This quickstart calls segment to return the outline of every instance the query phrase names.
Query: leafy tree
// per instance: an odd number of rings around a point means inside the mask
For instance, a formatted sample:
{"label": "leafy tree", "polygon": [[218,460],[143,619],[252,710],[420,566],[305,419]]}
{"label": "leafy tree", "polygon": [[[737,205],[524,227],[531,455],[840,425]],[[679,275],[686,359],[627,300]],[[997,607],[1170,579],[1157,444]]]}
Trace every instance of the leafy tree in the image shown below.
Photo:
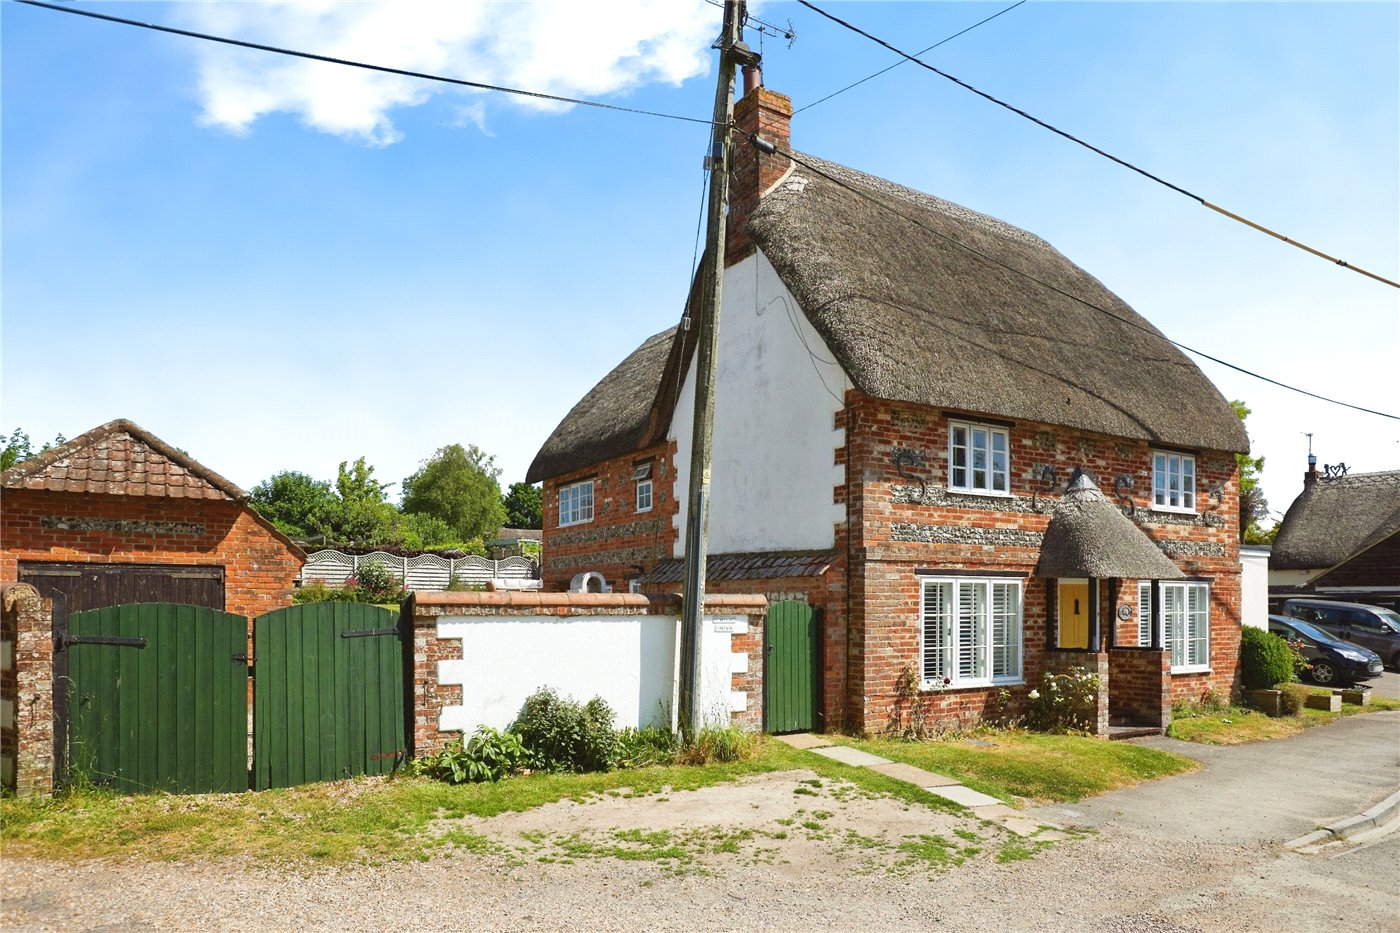
{"label": "leafy tree", "polygon": [[538,486],[522,482],[512,483],[504,499],[506,527],[525,529],[542,529],[542,489]]}
{"label": "leafy tree", "polygon": [[45,443],[38,451],[33,450],[32,442],[28,434],[23,429],[15,428],[7,439],[0,431],[0,470],[8,469],[18,463],[31,458],[36,454],[61,445],[67,440],[62,434],[56,435],[54,441]]}
{"label": "leafy tree", "polygon": [[402,546],[413,550],[432,550],[442,548],[457,541],[453,528],[437,517],[421,513],[405,513],[397,517],[398,527],[402,536]]}
{"label": "leafy tree", "polygon": [[402,506],[404,513],[420,513],[435,517],[447,523],[460,539],[494,537],[507,517],[498,480],[501,471],[495,466],[494,459],[472,444],[467,448],[454,444],[439,449],[417,472],[404,480]]}
{"label": "leafy tree", "polygon": [[299,471],[282,471],[258,484],[252,491],[249,504],[289,537],[304,538],[328,533],[328,524],[338,505],[337,499],[329,482],[315,479]]}
{"label": "leafy tree", "polygon": [[338,498],[327,519],[327,534],[336,541],[358,546],[369,546],[377,544],[401,545],[402,537],[398,530],[397,511],[387,500],[387,490],[394,484],[381,482],[373,478],[374,468],[366,463],[366,458],[362,456],[353,462],[343,461],[339,464],[335,488]]}
{"label": "leafy tree", "polygon": [[[1241,542],[1252,544],[1264,544],[1271,543],[1276,532],[1276,527],[1265,532],[1258,523],[1268,515],[1268,504],[1260,485],[1260,477],[1265,461],[1264,457],[1252,457],[1247,454],[1235,454],[1239,470],[1239,530]],[[1233,400],[1231,405],[1237,417],[1244,423],[1251,411],[1243,401]]]}

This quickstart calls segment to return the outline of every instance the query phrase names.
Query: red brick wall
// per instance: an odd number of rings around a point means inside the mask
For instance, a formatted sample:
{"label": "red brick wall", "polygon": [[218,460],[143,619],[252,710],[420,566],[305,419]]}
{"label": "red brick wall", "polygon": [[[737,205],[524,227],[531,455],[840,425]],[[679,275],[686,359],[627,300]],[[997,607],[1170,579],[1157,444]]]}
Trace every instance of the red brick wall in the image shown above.
{"label": "red brick wall", "polygon": [[[848,394],[848,468],[853,478],[850,521],[855,530],[851,623],[853,649],[850,656],[851,727],[876,732],[888,723],[901,671],[918,662],[920,578],[915,570],[1018,573],[1023,581],[1024,686],[1010,688],[1017,704],[1040,675],[1047,631],[1048,582],[1032,577],[1050,512],[1076,466],[1092,471],[1107,496],[1114,498],[1114,477],[1124,473],[1134,477],[1138,524],[1153,541],[1168,542],[1169,553],[1184,573],[1211,581],[1211,673],[1172,676],[1172,694],[1184,698],[1210,689],[1228,695],[1234,683],[1239,641],[1239,568],[1237,531],[1237,468],[1232,454],[1196,451],[1198,512],[1210,511],[1209,519],[1150,511],[1151,448],[1146,442],[1108,437],[1051,425],[1018,421],[1010,426],[1011,498],[1000,499],[947,492],[948,415],[936,409],[875,400],[853,391]],[[999,687],[944,692],[933,702],[951,715],[966,716],[995,702]],[[1047,464],[1058,473],[1055,491],[1032,498],[1038,484],[1032,472]],[[906,463],[903,478],[892,459],[896,450],[920,451],[924,462]],[[1135,599],[1135,581],[1126,581],[1121,599]],[[1105,595],[1101,627],[1112,618]],[[1213,484],[1219,487],[1218,503],[1207,494]]]}
{"label": "red brick wall", "polygon": [[[673,492],[675,443],[664,442],[647,449],[599,463],[588,468],[545,481],[543,489],[542,574],[545,590],[566,591],[574,574],[585,571],[600,571],[617,592],[627,592],[627,581],[641,574],[637,567],[649,569],[657,560],[670,557],[678,533],[673,526],[678,507]],[[594,517],[591,522],[559,527],[559,488],[591,477],[594,481]],[[636,482],[632,479],[634,464],[649,459],[653,460],[653,506],[649,512],[636,511]]]}
{"label": "red brick wall", "polygon": [[1172,692],[1170,688],[1169,655],[1166,651],[1126,647],[1112,649],[1108,651],[1110,673],[1109,710],[1111,716],[1131,719],[1134,724],[1154,725],[1165,728],[1171,721]]}
{"label": "red brick wall", "polygon": [[730,208],[726,228],[726,266],[734,265],[751,254],[754,248],[747,236],[745,227],[762,194],[775,184],[787,170],[792,162],[784,156],[763,154],[754,147],[748,134],[756,133],[782,150],[791,151],[791,101],[787,96],[764,88],[759,88],[740,99],[735,105],[734,118],[737,130],[731,155]]}
{"label": "red brick wall", "polygon": [[[226,611],[253,617],[290,604],[294,580],[304,559],[249,508],[233,501],[145,496],[109,496],[26,490],[6,490],[0,510],[0,581],[17,581],[20,561],[164,564],[224,566]],[[201,532],[82,530],[43,526],[45,516],[203,526]]]}

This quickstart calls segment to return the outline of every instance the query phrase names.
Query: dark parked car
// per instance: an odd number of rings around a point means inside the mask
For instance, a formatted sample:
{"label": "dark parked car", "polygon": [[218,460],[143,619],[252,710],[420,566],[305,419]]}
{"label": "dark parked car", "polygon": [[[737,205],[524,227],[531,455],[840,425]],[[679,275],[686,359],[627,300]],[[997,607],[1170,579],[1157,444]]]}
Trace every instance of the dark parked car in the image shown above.
{"label": "dark parked car", "polygon": [[1368,649],[1340,641],[1313,625],[1300,619],[1272,614],[1267,618],[1269,631],[1295,643],[1302,642],[1301,652],[1312,666],[1305,676],[1315,683],[1326,686],[1357,683],[1381,675],[1383,668],[1381,657]]}
{"label": "dark parked car", "polygon": [[1375,651],[1388,666],[1400,670],[1400,614],[1384,608],[1364,604],[1315,599],[1293,598],[1283,604],[1283,614],[1308,622],[1338,639]]}

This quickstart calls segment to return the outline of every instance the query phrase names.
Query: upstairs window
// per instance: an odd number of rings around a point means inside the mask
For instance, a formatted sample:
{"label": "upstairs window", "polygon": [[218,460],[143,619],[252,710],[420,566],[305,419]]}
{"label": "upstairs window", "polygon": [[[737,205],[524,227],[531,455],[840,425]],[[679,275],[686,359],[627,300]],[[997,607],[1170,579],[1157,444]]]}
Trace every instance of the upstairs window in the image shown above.
{"label": "upstairs window", "polygon": [[590,522],[594,519],[594,481],[590,479],[561,487],[559,493],[559,519],[558,523],[560,527]]}
{"label": "upstairs window", "polygon": [[649,512],[653,506],[653,463],[650,461],[634,465],[633,476],[636,486],[636,512]]}
{"label": "upstairs window", "polygon": [[1192,455],[1164,452],[1153,452],[1153,507],[1158,510],[1188,512],[1194,512],[1196,507],[1195,488],[1195,463]]}
{"label": "upstairs window", "polygon": [[996,495],[1009,495],[1009,433],[1007,429],[972,423],[951,422],[949,434],[949,490]]}

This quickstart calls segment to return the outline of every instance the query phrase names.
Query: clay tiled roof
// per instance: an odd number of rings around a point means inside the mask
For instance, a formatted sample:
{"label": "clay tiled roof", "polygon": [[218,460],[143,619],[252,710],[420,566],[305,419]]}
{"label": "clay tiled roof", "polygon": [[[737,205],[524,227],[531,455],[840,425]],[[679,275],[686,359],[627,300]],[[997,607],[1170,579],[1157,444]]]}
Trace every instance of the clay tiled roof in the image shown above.
{"label": "clay tiled roof", "polygon": [[0,488],[40,490],[75,493],[245,501],[249,493],[128,420],[120,419],[107,423],[16,465],[0,474]]}
{"label": "clay tiled roof", "polygon": [[[835,560],[835,551],[815,552],[783,552],[713,555],[707,555],[706,580],[739,580],[780,579],[819,576],[826,571]],[[640,577],[641,583],[678,583],[684,580],[684,563],[682,559],[667,559],[658,563],[652,570]]]}

